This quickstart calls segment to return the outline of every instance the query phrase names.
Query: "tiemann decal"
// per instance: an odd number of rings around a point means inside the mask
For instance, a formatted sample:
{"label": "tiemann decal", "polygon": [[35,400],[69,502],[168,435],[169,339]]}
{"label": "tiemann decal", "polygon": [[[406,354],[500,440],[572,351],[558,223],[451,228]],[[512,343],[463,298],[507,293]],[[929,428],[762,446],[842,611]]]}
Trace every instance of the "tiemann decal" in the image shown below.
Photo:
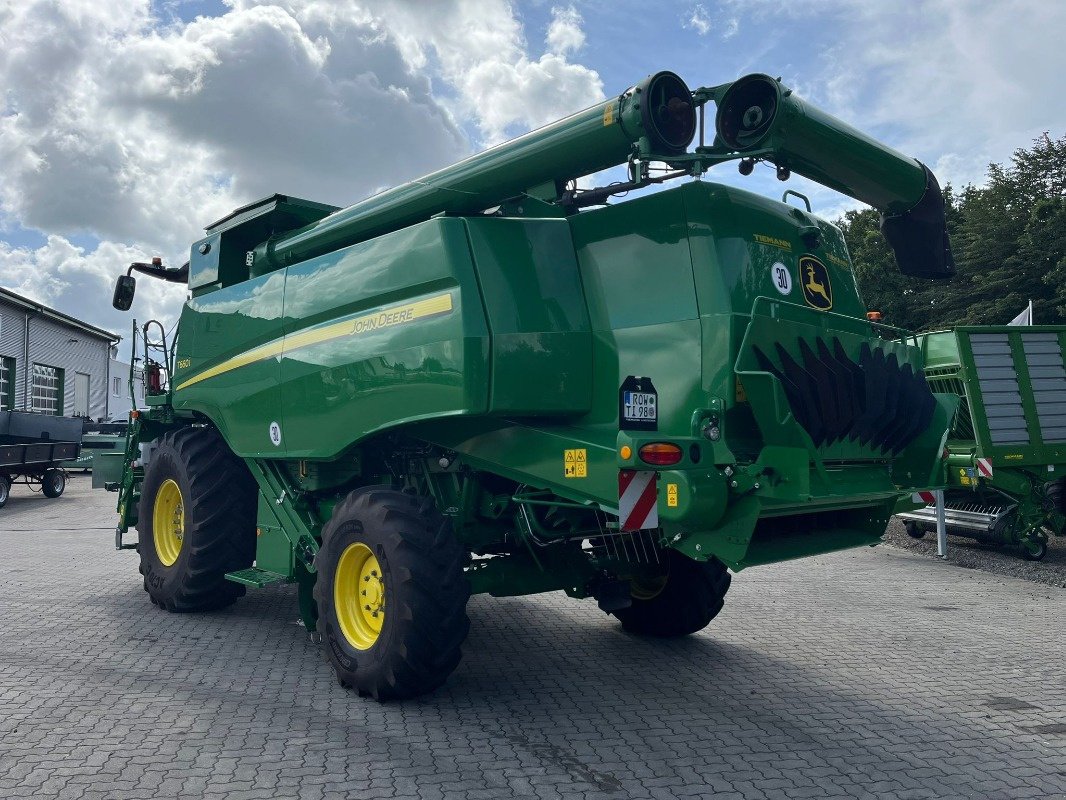
{"label": "tiemann decal", "polygon": [[789,240],[757,233],[752,235],[755,241],[760,244],[767,245],[791,251],[793,246]]}
{"label": "tiemann decal", "polygon": [[202,372],[177,386],[179,390],[240,367],[306,347],[345,337],[361,335],[448,313],[454,309],[450,292],[410,303],[388,307],[356,318],[330,324],[325,327],[299,332],[246,351]]}

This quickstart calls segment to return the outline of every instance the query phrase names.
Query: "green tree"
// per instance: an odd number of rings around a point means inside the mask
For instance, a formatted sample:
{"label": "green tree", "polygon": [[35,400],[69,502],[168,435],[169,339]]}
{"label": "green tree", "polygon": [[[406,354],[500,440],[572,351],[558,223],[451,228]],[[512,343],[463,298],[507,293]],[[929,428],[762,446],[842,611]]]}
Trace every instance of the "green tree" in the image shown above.
{"label": "green tree", "polygon": [[878,214],[871,209],[848,212],[838,223],[844,233],[867,307],[882,311],[888,323],[913,330],[927,330],[959,324],[1005,324],[1033,300],[1038,323],[1066,323],[1066,136],[1053,141],[1046,133],[1028,149],[1017,149],[1008,165],[990,164],[985,186],[966,186],[959,194],[945,187],[948,227],[958,272],[951,282],[906,278],[898,274],[890,249],[878,230]]}

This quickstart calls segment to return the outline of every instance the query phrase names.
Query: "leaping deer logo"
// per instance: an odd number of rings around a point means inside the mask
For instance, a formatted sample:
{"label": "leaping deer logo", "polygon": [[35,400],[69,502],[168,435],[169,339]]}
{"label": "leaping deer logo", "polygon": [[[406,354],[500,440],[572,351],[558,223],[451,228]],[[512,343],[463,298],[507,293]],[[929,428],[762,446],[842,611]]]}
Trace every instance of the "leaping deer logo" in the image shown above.
{"label": "leaping deer logo", "polygon": [[801,268],[806,277],[803,284],[804,296],[808,304],[820,310],[829,310],[832,306],[832,291],[827,270],[821,262],[811,256],[805,256],[801,261]]}

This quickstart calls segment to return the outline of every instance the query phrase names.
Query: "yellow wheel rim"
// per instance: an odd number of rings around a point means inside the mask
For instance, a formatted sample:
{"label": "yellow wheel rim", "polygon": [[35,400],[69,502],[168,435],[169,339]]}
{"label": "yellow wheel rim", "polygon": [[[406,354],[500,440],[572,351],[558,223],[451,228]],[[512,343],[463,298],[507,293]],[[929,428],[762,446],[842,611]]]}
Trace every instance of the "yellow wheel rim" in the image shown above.
{"label": "yellow wheel rim", "polygon": [[661,593],[666,586],[668,581],[668,576],[655,577],[645,581],[631,580],[631,597],[636,600],[647,601],[653,599]]}
{"label": "yellow wheel rim", "polygon": [[385,580],[378,560],[367,545],[360,543],[352,543],[342,552],[335,571],[333,591],[334,606],[339,626],[348,643],[358,650],[367,650],[375,644],[381,632],[385,614]]}
{"label": "yellow wheel rim", "polygon": [[166,479],[156,493],[153,511],[153,533],[156,552],[163,565],[168,567],[173,565],[177,560],[181,550],[184,533],[184,506],[180,488],[173,479]]}

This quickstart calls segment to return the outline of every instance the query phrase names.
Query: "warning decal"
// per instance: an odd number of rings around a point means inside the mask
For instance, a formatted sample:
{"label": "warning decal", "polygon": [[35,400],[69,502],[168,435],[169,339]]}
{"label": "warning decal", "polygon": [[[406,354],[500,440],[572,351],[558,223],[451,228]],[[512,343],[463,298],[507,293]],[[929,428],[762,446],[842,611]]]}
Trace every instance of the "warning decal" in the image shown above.
{"label": "warning decal", "polygon": [[585,448],[579,449],[566,449],[564,452],[564,477],[568,479],[575,478],[587,478],[587,452]]}
{"label": "warning decal", "polygon": [[620,470],[619,475],[619,514],[620,530],[631,531],[658,527],[656,472],[650,471]]}

